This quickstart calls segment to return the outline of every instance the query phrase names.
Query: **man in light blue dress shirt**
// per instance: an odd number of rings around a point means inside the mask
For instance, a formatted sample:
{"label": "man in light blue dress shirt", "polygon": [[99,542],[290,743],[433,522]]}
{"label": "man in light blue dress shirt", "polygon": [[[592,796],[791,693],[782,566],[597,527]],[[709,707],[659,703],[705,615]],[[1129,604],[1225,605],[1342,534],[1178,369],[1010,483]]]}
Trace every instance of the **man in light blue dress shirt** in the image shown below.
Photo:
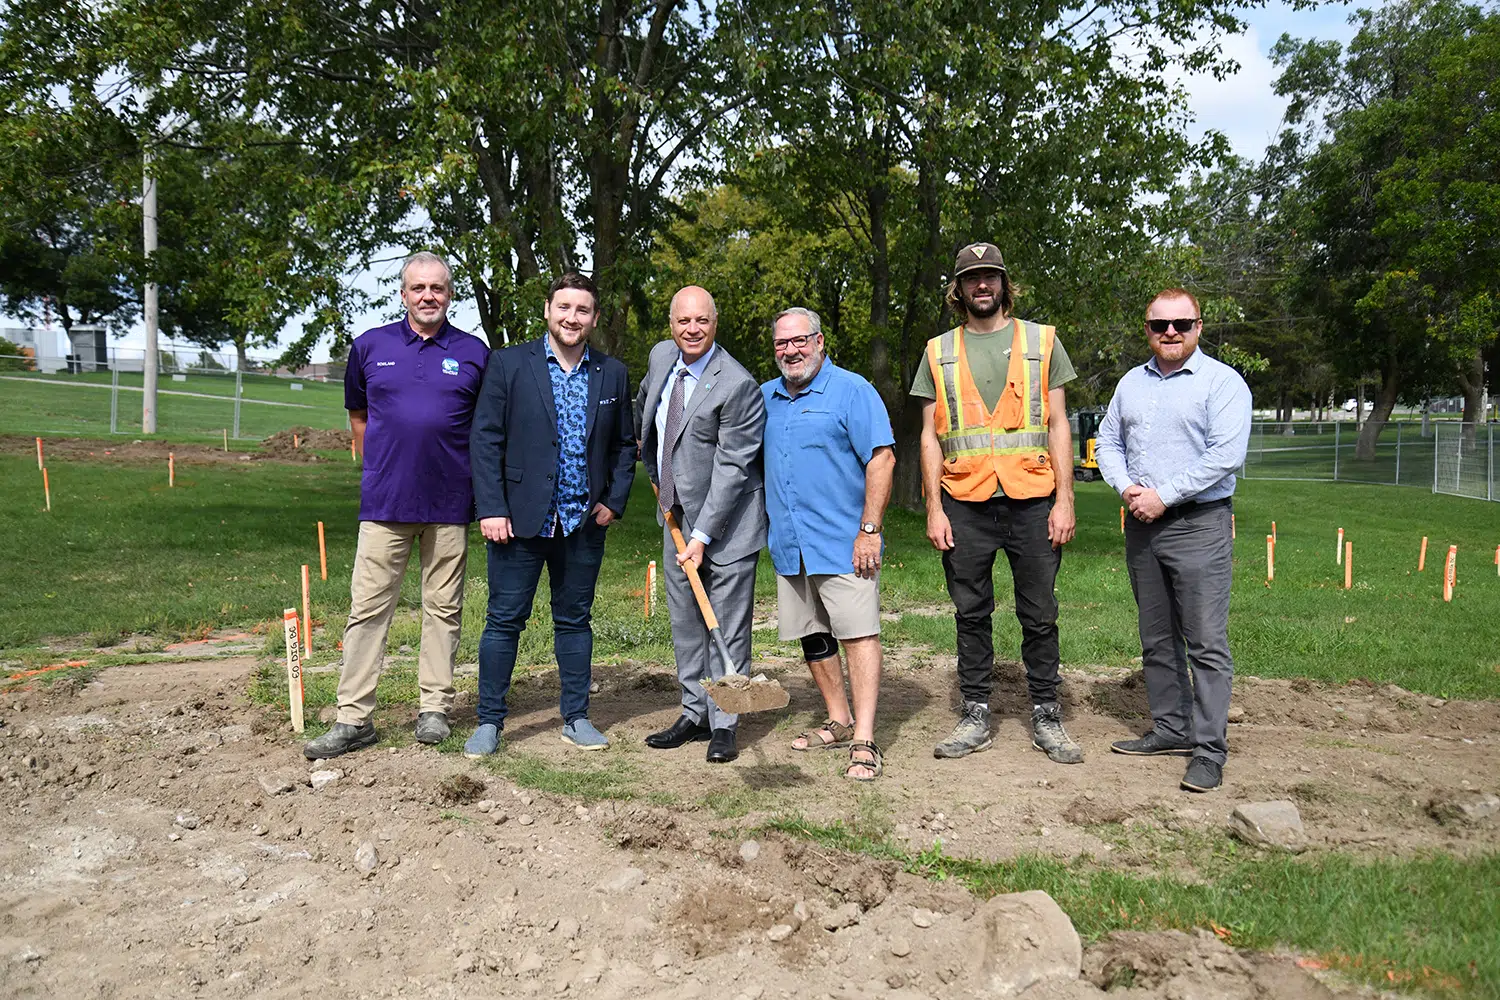
{"label": "man in light blue dress shirt", "polygon": [[1114,752],[1138,756],[1172,755],[1192,758],[1180,786],[1201,793],[1220,787],[1227,751],[1227,725],[1233,670],[1227,632],[1232,572],[1231,507],[1237,470],[1245,459],[1251,424],[1251,393],[1238,372],[1199,350],[1202,322],[1197,300],[1184,289],[1163,290],[1148,306],[1145,326],[1153,357],[1144,365],[1131,369],[1119,382],[1099,432],[1096,453],[1102,475],[1129,505],[1126,533],[1127,566],[1137,603],[1143,670],[1154,726],[1140,738],[1113,743]]}

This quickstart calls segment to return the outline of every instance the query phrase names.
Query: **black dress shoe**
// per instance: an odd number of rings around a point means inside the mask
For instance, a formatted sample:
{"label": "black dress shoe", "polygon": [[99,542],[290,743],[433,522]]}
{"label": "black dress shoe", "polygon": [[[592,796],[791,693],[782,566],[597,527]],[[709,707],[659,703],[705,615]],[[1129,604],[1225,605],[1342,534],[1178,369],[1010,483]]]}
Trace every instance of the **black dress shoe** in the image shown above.
{"label": "black dress shoe", "polygon": [[736,759],[739,755],[736,747],[734,730],[726,729],[717,729],[712,731],[712,736],[706,756],[707,763],[727,763]]}
{"label": "black dress shoe", "polygon": [[711,731],[708,725],[691,721],[686,716],[682,716],[666,729],[647,736],[644,741],[649,747],[660,749],[672,749],[677,748],[688,742],[709,740]]}
{"label": "black dress shoe", "polygon": [[1176,743],[1161,736],[1154,731],[1148,732],[1138,739],[1118,741],[1111,744],[1111,750],[1119,754],[1142,756],[1167,755],[1180,756],[1192,756],[1195,748],[1189,744]]}

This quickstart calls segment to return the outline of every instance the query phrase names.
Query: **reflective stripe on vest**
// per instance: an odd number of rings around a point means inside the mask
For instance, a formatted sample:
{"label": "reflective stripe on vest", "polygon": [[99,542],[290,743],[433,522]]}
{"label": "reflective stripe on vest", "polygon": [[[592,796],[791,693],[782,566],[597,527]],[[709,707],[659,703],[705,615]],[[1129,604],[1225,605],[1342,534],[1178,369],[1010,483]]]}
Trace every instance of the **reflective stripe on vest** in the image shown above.
{"label": "reflective stripe on vest", "polygon": [[[949,431],[938,433],[941,449],[945,459],[978,454],[1021,454],[1047,448],[1049,444],[1048,430],[1023,429],[1011,431],[994,431],[989,426],[973,427],[964,425],[961,380],[958,376],[957,335],[959,328],[953,328],[940,335],[938,358],[942,376],[942,387],[948,415]],[[1038,325],[1015,319],[1024,335],[1024,359],[1026,364],[1029,428],[1043,428],[1042,355],[1042,331]],[[986,409],[980,399],[980,410]]]}

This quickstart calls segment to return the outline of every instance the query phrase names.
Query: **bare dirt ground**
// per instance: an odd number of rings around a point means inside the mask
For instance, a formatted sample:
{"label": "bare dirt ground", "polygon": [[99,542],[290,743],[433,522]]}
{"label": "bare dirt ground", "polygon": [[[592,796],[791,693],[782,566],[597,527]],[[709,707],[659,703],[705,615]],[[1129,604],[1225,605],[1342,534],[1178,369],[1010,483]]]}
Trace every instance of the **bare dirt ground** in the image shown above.
{"label": "bare dirt ground", "polygon": [[[1219,830],[1237,802],[1292,796],[1301,807],[1313,849],[1379,852],[1495,850],[1497,827],[1443,826],[1427,810],[1434,798],[1469,792],[1498,772],[1495,705],[1435,702],[1395,690],[1239,681],[1227,788],[1195,798],[1176,790],[1182,761],[1129,759],[1105,753],[1108,742],[1141,728],[1144,698],[1133,674],[1068,676],[1069,725],[1090,755],[1083,766],[1052,765],[1023,738],[1015,667],[999,680],[1005,722],[993,750],[962,761],[934,761],[929,748],[952,724],[950,671],[893,664],[876,737],[887,750],[888,772],[871,790],[840,779],[840,754],[796,754],[785,745],[813,716],[810,684],[788,664],[791,711],[746,720],[735,765],[706,766],[701,743],[664,753],[644,749],[640,738],[675,718],[673,680],[658,667],[599,667],[593,716],[616,745],[587,759],[558,740],[555,676],[542,672],[519,684],[506,738],[514,749],[560,766],[602,769],[630,785],[631,801],[585,802],[521,789],[462,757],[408,744],[368,749],[322,765],[342,774],[318,789],[283,719],[244,700],[252,657],[109,668],[75,692],[60,686],[8,693],[0,710],[0,995],[11,997],[313,996],[569,996],[611,998],[954,998],[980,995],[978,901],[964,890],[773,833],[745,839],[762,816],[793,811],[824,821],[861,815],[921,847],[940,836],[950,853],[987,859],[1039,853],[1145,866],[1174,839]],[[1320,998],[1369,994],[1315,979],[1288,956],[1235,952],[1209,934],[1119,932],[1086,947],[1080,981],[1033,988],[1026,997],[1097,997],[1124,964],[1135,970],[1135,986],[1107,994],[1125,998]],[[409,725],[411,712],[394,708],[385,721],[393,736]],[[460,707],[454,722],[472,725],[472,708]]]}
{"label": "bare dirt ground", "polygon": [[[221,446],[178,442],[158,438],[137,440],[122,436],[111,439],[48,436],[44,441],[46,459],[101,461],[135,465],[165,462],[170,452],[178,464],[212,465],[267,461],[291,463],[312,463],[329,461],[317,450],[337,450],[347,453],[351,438],[350,431],[297,427],[278,432],[263,440],[256,450],[244,450],[242,441],[230,441],[227,452]],[[36,454],[34,437],[0,435],[0,454]]]}

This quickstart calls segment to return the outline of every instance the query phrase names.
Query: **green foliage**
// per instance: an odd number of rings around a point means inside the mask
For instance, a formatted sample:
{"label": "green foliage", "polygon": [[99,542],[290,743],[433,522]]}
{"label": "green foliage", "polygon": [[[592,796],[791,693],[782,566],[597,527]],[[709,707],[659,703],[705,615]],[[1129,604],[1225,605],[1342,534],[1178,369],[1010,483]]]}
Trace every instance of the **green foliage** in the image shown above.
{"label": "green foliage", "polygon": [[21,346],[5,338],[0,337],[0,371],[30,371],[34,369],[34,363],[27,358],[23,356]]}

